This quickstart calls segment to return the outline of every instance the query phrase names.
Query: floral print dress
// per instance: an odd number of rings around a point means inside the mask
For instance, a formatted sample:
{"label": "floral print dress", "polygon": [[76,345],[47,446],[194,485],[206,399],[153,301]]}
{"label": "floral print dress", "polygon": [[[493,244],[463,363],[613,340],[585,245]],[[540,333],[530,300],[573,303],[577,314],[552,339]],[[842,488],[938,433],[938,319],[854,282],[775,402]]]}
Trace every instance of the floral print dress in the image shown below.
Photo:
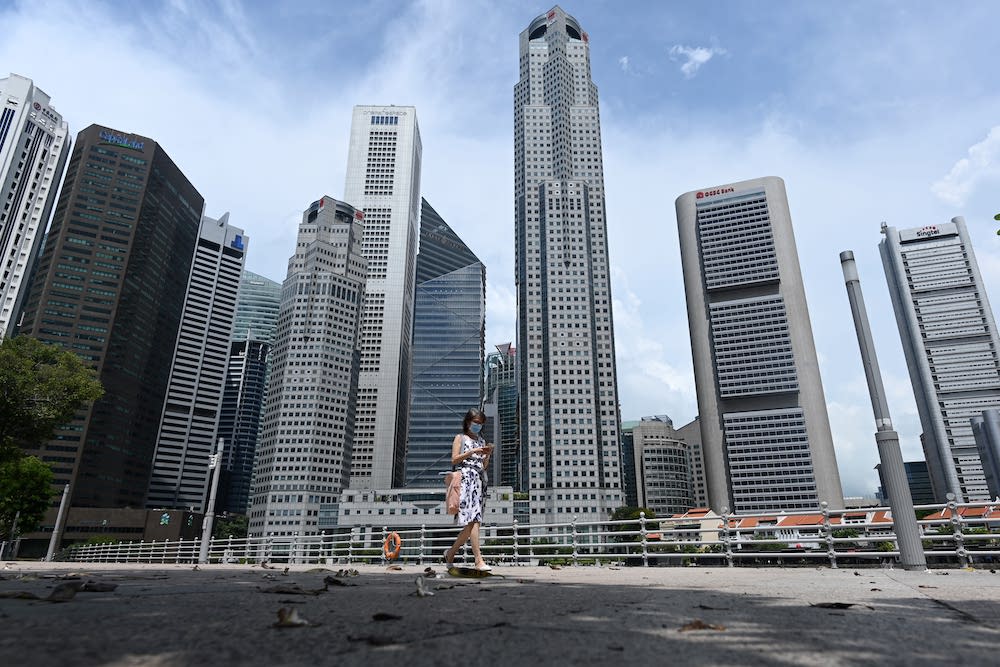
{"label": "floral print dress", "polygon": [[[482,522],[485,503],[486,473],[484,466],[484,456],[480,454],[473,454],[459,465],[462,475],[459,511],[456,517],[456,523],[463,526],[473,522]],[[462,439],[460,453],[468,452],[469,450],[485,446],[485,441],[481,438],[474,438],[462,433]]]}

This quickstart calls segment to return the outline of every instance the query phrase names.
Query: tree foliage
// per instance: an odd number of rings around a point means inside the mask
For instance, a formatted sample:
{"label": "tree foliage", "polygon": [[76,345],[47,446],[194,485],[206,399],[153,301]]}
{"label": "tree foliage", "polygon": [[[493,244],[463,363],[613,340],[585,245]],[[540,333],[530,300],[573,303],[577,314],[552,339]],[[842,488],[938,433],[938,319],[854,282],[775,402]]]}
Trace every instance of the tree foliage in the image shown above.
{"label": "tree foliage", "polygon": [[0,534],[10,538],[14,517],[18,516],[17,533],[34,531],[53,499],[51,468],[38,458],[25,456],[22,447],[39,444],[51,438],[58,427],[69,422],[78,408],[103,396],[103,389],[93,370],[85,366],[77,355],[57,345],[49,345],[24,335],[0,340]]}
{"label": "tree foliage", "polygon": [[49,345],[28,336],[18,336],[0,341],[0,457],[6,459],[18,457],[17,445],[35,445],[51,438],[56,428],[70,421],[77,410],[83,405],[101,397],[104,391],[93,370],[85,366],[77,355],[57,345]]}
{"label": "tree foliage", "polygon": [[640,513],[644,513],[647,520],[655,518],[655,512],[648,508],[624,506],[616,509],[613,513],[611,518],[613,521],[624,520],[638,520],[640,517]]}
{"label": "tree foliage", "polygon": [[244,515],[233,514],[216,517],[213,527],[213,537],[216,539],[226,539],[230,537],[237,539],[242,539],[247,537],[248,531],[248,517]]}
{"label": "tree foliage", "polygon": [[35,530],[50,505],[54,491],[52,487],[52,472],[49,466],[34,456],[21,456],[0,462],[0,540],[13,539],[14,521],[17,516],[16,532],[19,534]]}

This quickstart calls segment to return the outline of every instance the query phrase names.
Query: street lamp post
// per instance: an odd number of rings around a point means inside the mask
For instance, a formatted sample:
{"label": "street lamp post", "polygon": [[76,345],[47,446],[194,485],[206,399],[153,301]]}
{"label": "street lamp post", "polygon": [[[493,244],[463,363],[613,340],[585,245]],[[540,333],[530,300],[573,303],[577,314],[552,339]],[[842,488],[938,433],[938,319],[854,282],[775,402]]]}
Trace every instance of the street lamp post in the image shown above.
{"label": "street lamp post", "polygon": [[209,499],[203,521],[203,530],[200,548],[199,563],[207,563],[210,539],[212,534],[217,489],[221,468],[221,458],[225,439],[219,438],[216,453],[210,456],[209,463],[209,470],[211,474],[211,482]]}
{"label": "street lamp post", "polygon": [[875,437],[893,520],[902,566],[907,570],[926,569],[926,560],[921,541],[898,439],[898,434],[893,428],[863,297],[853,251],[840,252],[840,258],[866,376],[877,429]]}
{"label": "street lamp post", "polygon": [[70,487],[67,483],[64,488],[55,526],[52,533],[47,553],[44,560],[47,562],[52,561],[61,540],[61,536],[69,504],[69,491]]}

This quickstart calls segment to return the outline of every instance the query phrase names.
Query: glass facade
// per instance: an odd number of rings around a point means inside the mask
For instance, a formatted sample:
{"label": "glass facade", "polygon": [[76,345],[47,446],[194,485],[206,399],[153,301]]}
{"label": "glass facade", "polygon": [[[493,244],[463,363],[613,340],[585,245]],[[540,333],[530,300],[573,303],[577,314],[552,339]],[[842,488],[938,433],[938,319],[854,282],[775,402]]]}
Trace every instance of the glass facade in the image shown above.
{"label": "glass facade", "polygon": [[413,373],[405,480],[407,486],[440,487],[442,483],[439,473],[451,469],[450,455],[453,437],[460,432],[464,416],[471,407],[481,407],[483,394],[482,374],[485,338],[485,267],[426,200],[422,200],[419,252],[417,256],[413,338]]}
{"label": "glass facade", "polygon": [[499,484],[512,487],[515,492],[525,491],[521,484],[522,474],[522,458],[518,406],[519,405],[516,350],[510,343],[497,346],[497,351],[488,355],[486,361],[486,401],[494,406],[496,413],[497,462]]}
{"label": "glass facade", "polygon": [[181,318],[204,204],[203,198],[156,142],[133,134],[129,142],[119,141],[125,134],[94,125],[79,133],[25,309],[20,332],[70,349],[97,370],[106,394],[57,432],[54,439],[31,452],[52,463],[57,487],[72,482],[72,505],[86,507],[143,507]]}
{"label": "glass facade", "polygon": [[225,443],[216,510],[239,514],[247,513],[254,458],[259,437],[261,413],[268,383],[270,354],[273,344],[281,298],[281,284],[244,269],[237,299],[237,308],[221,409],[218,435]]}
{"label": "glass facade", "polygon": [[261,341],[269,343],[273,342],[281,299],[281,284],[245,269],[242,274],[237,301],[237,308],[232,337],[232,341],[244,341],[248,340]]}

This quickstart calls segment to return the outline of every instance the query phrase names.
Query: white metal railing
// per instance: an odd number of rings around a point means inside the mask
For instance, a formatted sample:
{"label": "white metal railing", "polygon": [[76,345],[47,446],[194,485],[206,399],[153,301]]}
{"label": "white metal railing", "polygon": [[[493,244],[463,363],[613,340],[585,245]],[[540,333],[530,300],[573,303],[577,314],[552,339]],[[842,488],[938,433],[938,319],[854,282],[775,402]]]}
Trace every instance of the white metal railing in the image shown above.
{"label": "white metal railing", "polygon": [[[581,521],[483,526],[480,531],[483,554],[489,562],[506,565],[557,563],[584,565],[614,562],[635,565],[776,565],[828,563],[832,568],[842,564],[893,564],[899,556],[888,507],[830,511],[821,511],[651,519],[644,518],[618,521]],[[438,562],[459,531],[456,527],[395,528],[387,526],[368,528],[363,537],[352,536],[349,528],[317,535],[212,539],[208,551],[208,563],[255,563],[324,564],[379,563],[387,561],[384,544],[391,531],[402,538],[398,561],[419,564]],[[1000,503],[952,503],[916,507],[917,513],[932,516],[918,521],[928,565],[967,565],[1000,559]],[[56,557],[66,561],[164,564],[199,562],[200,539],[72,545]],[[456,560],[472,560],[467,545]]]}

